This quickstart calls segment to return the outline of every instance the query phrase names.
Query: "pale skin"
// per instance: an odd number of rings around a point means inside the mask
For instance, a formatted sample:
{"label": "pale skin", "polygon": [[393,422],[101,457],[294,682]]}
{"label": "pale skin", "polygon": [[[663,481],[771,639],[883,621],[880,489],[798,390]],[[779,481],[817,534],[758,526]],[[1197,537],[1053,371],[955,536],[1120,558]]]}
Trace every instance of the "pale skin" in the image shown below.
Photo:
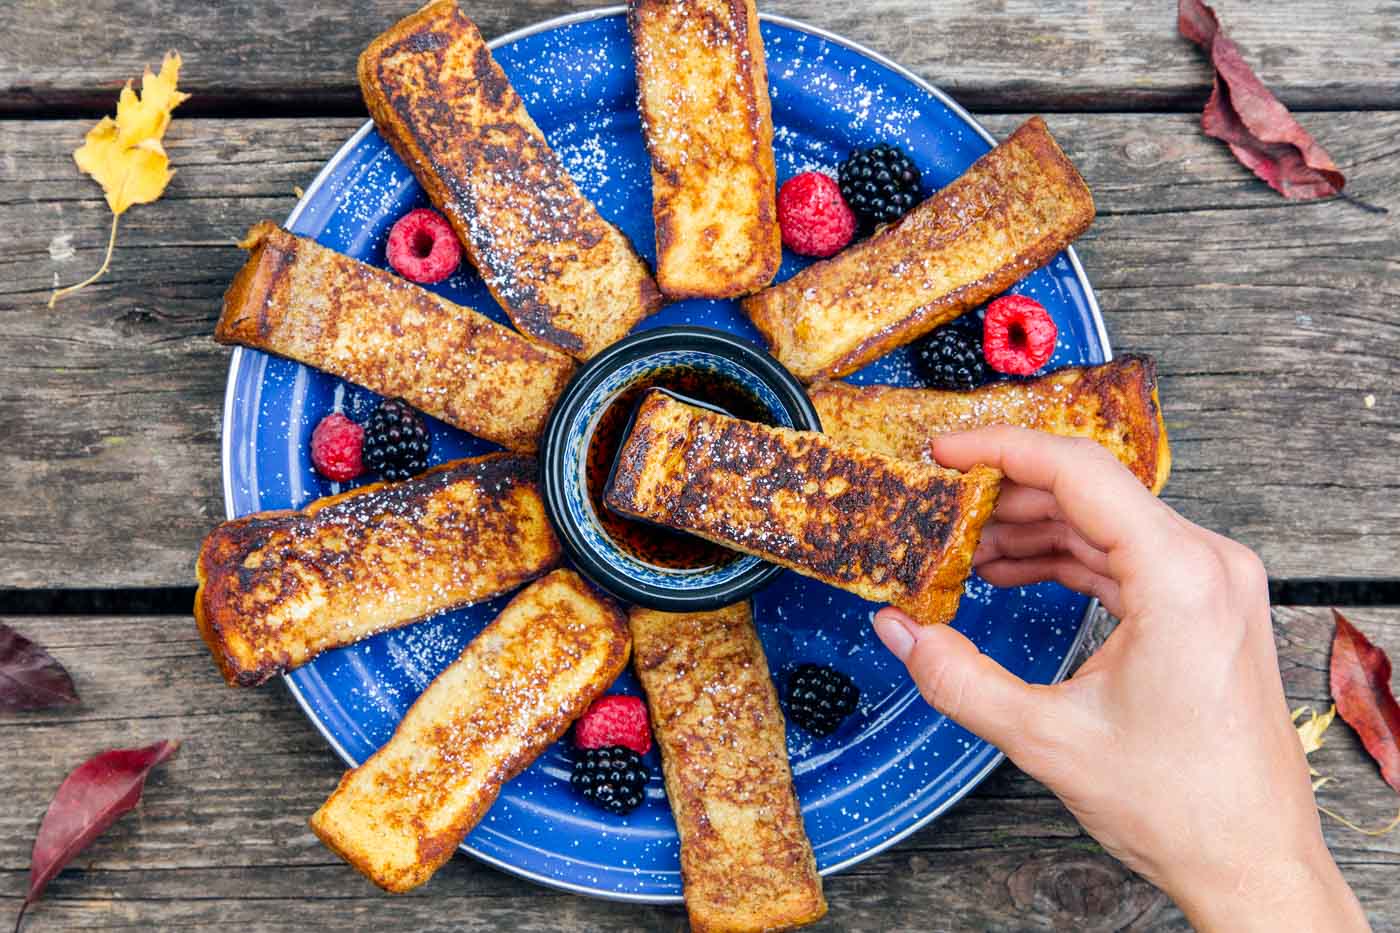
{"label": "pale skin", "polygon": [[938,710],[999,747],[1018,767],[1050,788],[1105,849],[1170,895],[1198,930],[1369,931],[1368,922],[1323,841],[1304,754],[1289,718],[1275,651],[1265,572],[1252,550],[1187,521],[1149,492],[1099,445],[1008,427],[996,427],[937,439],[932,451],[937,462],[960,470],[987,463],[1006,474],[1000,501],[973,560],[981,577],[1000,587],[1052,580],[1096,598],[1121,622],[1103,646],[1068,680],[1056,686],[1028,685],[988,658],[951,626],[921,626],[899,611],[888,607],[876,614],[875,633],[908,668],[924,697]]}

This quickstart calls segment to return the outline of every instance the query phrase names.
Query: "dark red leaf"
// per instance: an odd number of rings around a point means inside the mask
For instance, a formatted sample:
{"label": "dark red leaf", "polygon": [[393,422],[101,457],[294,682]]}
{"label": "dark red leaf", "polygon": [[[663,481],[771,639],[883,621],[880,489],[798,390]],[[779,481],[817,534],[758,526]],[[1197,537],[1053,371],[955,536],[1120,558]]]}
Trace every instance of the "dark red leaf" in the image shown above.
{"label": "dark red leaf", "polygon": [[7,625],[0,623],[0,711],[9,712],[36,710],[79,703],[79,699],[70,676],[63,666],[38,645],[18,633]]}
{"label": "dark red leaf", "polygon": [[1392,665],[1385,652],[1373,644],[1341,614],[1334,609],[1336,626],[1330,665],[1330,688],[1339,714],[1359,735],[1366,749],[1379,765],[1383,777],[1391,787],[1400,793],[1400,707],[1390,687]]}
{"label": "dark red leaf", "polygon": [[173,755],[179,746],[177,741],[166,740],[143,748],[109,750],[98,754],[71,772],[58,789],[42,821],[32,852],[29,889],[21,911],[37,900],[48,883],[80,852],[122,815],[139,804],[146,777],[153,768]]}
{"label": "dark red leaf", "polygon": [[1346,180],[1325,150],[1305,131],[1245,63],[1237,46],[1226,36],[1213,9],[1199,0],[1179,0],[1179,32],[1209,53],[1215,72],[1214,87],[1201,119],[1204,133],[1226,142],[1239,160],[1284,197],[1292,199],[1312,199],[1340,194]]}

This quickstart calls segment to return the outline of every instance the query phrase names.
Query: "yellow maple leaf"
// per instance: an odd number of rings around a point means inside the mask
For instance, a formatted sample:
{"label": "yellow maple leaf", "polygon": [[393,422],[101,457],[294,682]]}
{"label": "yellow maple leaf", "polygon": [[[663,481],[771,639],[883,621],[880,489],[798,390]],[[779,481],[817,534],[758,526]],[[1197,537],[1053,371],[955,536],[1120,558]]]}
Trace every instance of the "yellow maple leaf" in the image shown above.
{"label": "yellow maple leaf", "polygon": [[55,291],[49,301],[50,308],[63,296],[87,286],[107,272],[112,255],[119,217],[133,205],[153,202],[161,196],[174,174],[161,141],[171,119],[171,110],[190,96],[176,90],[182,59],[174,52],[165,55],[159,74],[153,74],[148,66],[142,77],[142,89],[139,96],[129,80],[120,94],[115,118],[106,116],[86,134],[84,142],[73,154],[76,165],[101,185],[113,217],[106,254],[100,269],[83,282]]}

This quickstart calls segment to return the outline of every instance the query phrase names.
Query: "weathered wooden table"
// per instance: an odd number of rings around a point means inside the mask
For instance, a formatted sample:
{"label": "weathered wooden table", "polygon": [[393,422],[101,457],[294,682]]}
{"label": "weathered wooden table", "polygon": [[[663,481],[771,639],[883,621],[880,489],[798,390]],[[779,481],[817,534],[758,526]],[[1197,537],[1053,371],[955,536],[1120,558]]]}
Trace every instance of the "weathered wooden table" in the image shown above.
{"label": "weathered wooden table", "polygon": [[[222,513],[218,439],[227,353],[209,339],[221,293],[242,255],[231,244],[254,219],[285,216],[296,194],[364,117],[352,70],[358,50],[416,0],[333,3],[9,0],[0,30],[0,619],[48,646],[73,671],[84,702],[76,711],[0,718],[0,899],[16,909],[26,885],[31,840],[52,792],[68,770],[98,749],[183,737],[184,748],[152,778],[144,801],[62,874],[27,920],[27,929],[227,925],[242,928],[682,929],[683,913],[569,897],[457,857],[425,888],[402,899],[383,896],[318,844],[304,822],[342,773],[339,761],[281,688],[234,692],[222,687],[188,617],[194,549]],[[1262,76],[1336,158],[1356,195],[1392,212],[1378,217],[1341,203],[1291,204],[1277,197],[1197,129],[1210,75],[1198,52],[1176,36],[1173,3],[932,0],[773,0],[762,6],[865,42],[946,89],[1003,134],[1029,112],[1043,112],[1094,190],[1100,216],[1078,248],[1103,306],[1114,347],[1155,354],[1177,463],[1166,498],[1189,517],[1246,542],[1262,553],[1275,585],[1277,640],[1291,704],[1325,705],[1330,615],[1287,601],[1335,601],[1400,659],[1400,610],[1375,607],[1400,589],[1400,286],[1400,18],[1393,4],[1358,0],[1220,1],[1220,14]],[[899,846],[828,881],[831,914],[822,929],[1182,929],[1185,921],[1164,896],[1105,855],[1043,788],[1007,765],[949,814]],[[99,264],[109,221],[98,187],[75,171],[69,154],[121,85],[170,47],[185,54],[184,87],[196,96],[179,111],[167,141],[178,172],[163,201],[126,215],[110,276],[52,312],[43,305],[52,286],[80,279]],[[1326,821],[1327,839],[1379,930],[1400,930],[1400,833],[1373,840]],[[1339,780],[1320,792],[1323,802],[1374,825],[1394,814],[1397,800],[1341,724],[1314,761]],[[488,36],[595,4],[586,0],[463,1]]]}

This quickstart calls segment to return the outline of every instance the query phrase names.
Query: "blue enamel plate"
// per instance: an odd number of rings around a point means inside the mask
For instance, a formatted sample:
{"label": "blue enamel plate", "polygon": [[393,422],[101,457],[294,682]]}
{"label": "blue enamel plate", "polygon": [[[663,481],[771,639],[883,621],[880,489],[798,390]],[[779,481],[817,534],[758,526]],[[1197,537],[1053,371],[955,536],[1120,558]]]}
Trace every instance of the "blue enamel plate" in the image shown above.
{"label": "blue enamel plate", "polygon": [[[837,872],[903,839],[958,801],[1000,762],[999,751],[930,709],[869,629],[873,604],[793,574],[783,574],[755,597],[755,620],[778,681],[802,661],[829,664],[851,675],[861,689],[860,709],[830,738],[816,738],[791,726],[787,741],[798,795],[821,873]],[[834,171],[852,148],[891,141],[909,152],[922,172],[927,194],[953,180],[993,145],[990,135],[950,99],[909,72],[847,41],[771,16],[762,23],[771,86],[779,182],[809,168]],[[620,8],[553,21],[497,40],[494,53],[580,187],[650,261],[655,259],[648,164],[640,131],[629,36]],[[572,752],[566,737],[507,786],[462,850],[492,865],[550,886],[595,896],[650,902],[681,900],[678,841],[654,750],[648,760],[653,775],[644,805],[625,818],[610,816],[577,798],[568,784]],[[239,348],[232,356],[224,417],[223,462],[227,515],[234,517],[261,510],[299,507],[339,489],[313,472],[308,454],[311,431],[333,409],[363,420],[379,400],[372,393],[292,362]],[[344,761],[357,765],[386,741],[414,698],[502,608],[505,598],[452,612],[323,656],[285,678],[294,696]],[[365,262],[383,266],[386,234],[397,217],[428,202],[414,177],[368,124],[330,160],[286,222],[291,230]],[[1089,600],[1053,585],[998,590],[973,577],[955,624],[986,653],[1029,682],[1052,682],[1063,676],[1089,610]],[[1072,252],[1063,253],[1015,287],[1048,307],[1061,333],[1052,366],[1105,361],[1110,351],[1092,291]],[[689,301],[669,306],[640,327],[696,323],[762,341],[734,302]],[[508,322],[477,276],[465,265],[438,292]],[[431,421],[434,461],[487,452],[494,446]],[[918,384],[902,349],[853,376],[858,383]],[[787,254],[778,279],[788,278],[806,263]],[[630,672],[612,691],[638,693]]]}

